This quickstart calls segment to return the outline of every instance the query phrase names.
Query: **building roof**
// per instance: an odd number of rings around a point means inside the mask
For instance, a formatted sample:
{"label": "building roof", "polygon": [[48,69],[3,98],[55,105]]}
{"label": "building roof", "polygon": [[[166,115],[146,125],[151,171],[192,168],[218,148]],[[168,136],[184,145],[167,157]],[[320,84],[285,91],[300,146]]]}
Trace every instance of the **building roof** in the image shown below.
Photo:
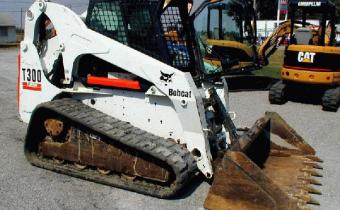
{"label": "building roof", "polygon": [[16,24],[14,19],[10,16],[6,14],[2,13],[0,13],[0,26],[15,26]]}

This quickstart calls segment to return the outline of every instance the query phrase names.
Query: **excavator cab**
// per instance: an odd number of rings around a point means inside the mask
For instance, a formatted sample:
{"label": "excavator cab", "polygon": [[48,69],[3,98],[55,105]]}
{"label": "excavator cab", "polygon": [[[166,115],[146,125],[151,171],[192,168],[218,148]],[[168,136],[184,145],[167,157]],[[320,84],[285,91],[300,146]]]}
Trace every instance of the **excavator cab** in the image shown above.
{"label": "excavator cab", "polygon": [[202,40],[206,43],[205,62],[213,65],[222,67],[224,74],[231,74],[254,70],[257,66],[255,61],[253,60],[257,58],[256,46],[256,19],[254,11],[251,4],[246,1],[223,0],[223,1],[216,2],[211,3],[198,14],[195,21],[195,27],[199,34]]}
{"label": "excavator cab", "polygon": [[[282,80],[274,85],[271,89],[269,95],[270,102],[274,104],[285,104],[298,90],[302,90],[308,89],[312,91],[314,95],[321,99],[321,103],[324,110],[331,111],[337,111],[340,101],[340,76],[338,63],[333,61],[340,59],[340,51],[335,45],[335,33],[336,9],[335,4],[328,0],[312,1],[306,1],[292,0],[289,4],[290,15],[291,19],[290,39],[290,43],[285,52],[284,64],[281,73]],[[312,19],[316,19],[319,24],[312,24],[307,22]]]}
{"label": "excavator cab", "polygon": [[[290,7],[291,25],[290,35],[292,38],[290,41],[291,44],[302,45],[330,46],[333,46],[335,43],[335,22],[336,18],[335,11],[336,13],[335,7],[333,3],[329,1],[320,1],[316,2],[308,1],[290,1],[289,6]],[[306,21],[309,19],[315,19],[317,17],[319,24],[314,25]],[[292,27],[295,25],[300,25],[301,27],[296,28]]]}

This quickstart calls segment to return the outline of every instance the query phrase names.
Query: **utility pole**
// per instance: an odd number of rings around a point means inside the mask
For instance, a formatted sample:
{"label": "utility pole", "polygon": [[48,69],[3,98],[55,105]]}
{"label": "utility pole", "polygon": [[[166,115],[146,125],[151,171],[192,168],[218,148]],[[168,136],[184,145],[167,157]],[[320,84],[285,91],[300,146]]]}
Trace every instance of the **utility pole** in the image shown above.
{"label": "utility pole", "polygon": [[21,23],[20,28],[20,33],[23,29],[23,8],[21,8],[20,13],[20,25]]}
{"label": "utility pole", "polygon": [[257,23],[256,21],[258,17],[257,16],[257,1],[255,0],[253,0],[253,6],[255,19],[253,21],[252,25],[254,30],[255,36],[255,42],[257,42]]}
{"label": "utility pole", "polygon": [[286,9],[285,13],[286,11],[285,16],[285,21],[289,20],[288,19],[288,0],[286,0],[285,3],[285,11]]}
{"label": "utility pole", "polygon": [[275,27],[278,27],[280,23],[280,14],[281,4],[281,0],[278,0],[278,4],[277,17],[277,26]]}

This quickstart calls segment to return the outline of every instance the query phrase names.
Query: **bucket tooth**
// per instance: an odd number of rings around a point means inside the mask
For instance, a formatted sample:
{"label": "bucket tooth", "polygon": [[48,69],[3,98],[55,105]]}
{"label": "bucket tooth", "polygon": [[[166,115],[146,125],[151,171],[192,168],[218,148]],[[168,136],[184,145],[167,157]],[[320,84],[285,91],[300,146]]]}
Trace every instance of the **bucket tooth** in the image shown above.
{"label": "bucket tooth", "polygon": [[308,193],[322,195],[321,191],[320,191],[317,189],[313,187],[309,186],[305,186],[304,188]]}
{"label": "bucket tooth", "polygon": [[323,167],[318,164],[317,164],[313,167],[317,169],[323,170]]}
{"label": "bucket tooth", "polygon": [[303,191],[313,194],[317,194],[321,195],[322,194],[321,191],[320,191],[317,189],[311,186],[310,187],[310,182],[306,180],[301,180],[300,178],[299,183],[300,188],[299,186],[299,188]]}
{"label": "bucket tooth", "polygon": [[318,172],[313,170],[313,173],[310,175],[317,177],[323,177],[323,174],[322,174]]}
{"label": "bucket tooth", "polygon": [[306,155],[305,157],[311,160],[318,162],[323,163],[323,160],[318,157],[314,155]]}
{"label": "bucket tooth", "polygon": [[320,173],[319,173],[316,171],[312,169],[308,168],[304,168],[300,170],[303,172],[306,172],[310,174],[312,176],[318,177],[322,177],[324,176]]}
{"label": "bucket tooth", "polygon": [[318,201],[312,197],[310,196],[309,202],[308,200],[307,202],[308,204],[319,205],[320,205],[319,201]]}
{"label": "bucket tooth", "polygon": [[313,168],[322,170],[324,168],[315,162],[311,161],[304,161],[304,164],[308,166],[313,167]]}
{"label": "bucket tooth", "polygon": [[311,178],[310,178],[310,183],[312,184],[321,186],[323,184],[315,179]]}
{"label": "bucket tooth", "polygon": [[298,204],[299,208],[302,210],[313,210],[307,206],[306,207],[306,202],[301,202],[304,204]]}
{"label": "bucket tooth", "polygon": [[306,177],[302,176],[304,177],[299,177],[300,180],[303,180],[309,182],[311,184],[321,186],[322,185],[321,182],[317,181],[317,180],[310,177]]}
{"label": "bucket tooth", "polygon": [[302,194],[298,194],[293,196],[304,201],[308,204],[319,205],[321,204],[315,199],[309,195]]}

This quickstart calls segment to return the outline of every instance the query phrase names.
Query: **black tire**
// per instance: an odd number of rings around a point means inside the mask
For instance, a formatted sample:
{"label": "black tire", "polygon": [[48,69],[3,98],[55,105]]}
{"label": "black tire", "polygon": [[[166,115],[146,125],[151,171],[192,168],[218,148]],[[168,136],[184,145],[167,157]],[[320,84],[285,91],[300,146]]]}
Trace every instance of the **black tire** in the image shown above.
{"label": "black tire", "polygon": [[288,101],[287,98],[287,85],[285,84],[281,81],[279,81],[270,88],[269,93],[269,100],[271,104],[277,104],[281,105],[286,103]]}
{"label": "black tire", "polygon": [[322,98],[322,102],[323,110],[326,111],[337,112],[338,109],[340,104],[340,87],[336,87],[338,88],[334,88],[326,90]]}

